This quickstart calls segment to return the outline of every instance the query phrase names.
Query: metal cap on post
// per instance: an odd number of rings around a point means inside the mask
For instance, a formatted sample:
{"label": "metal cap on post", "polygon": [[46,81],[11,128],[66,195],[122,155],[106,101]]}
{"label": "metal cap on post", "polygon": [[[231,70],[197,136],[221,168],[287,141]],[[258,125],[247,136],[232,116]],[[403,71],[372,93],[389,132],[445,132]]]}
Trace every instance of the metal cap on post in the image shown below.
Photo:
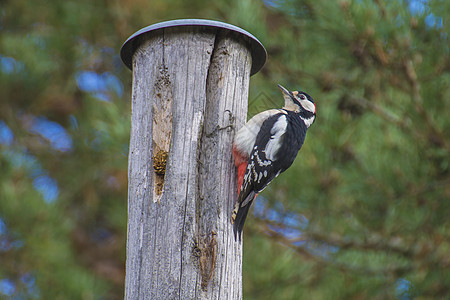
{"label": "metal cap on post", "polygon": [[133,71],[131,126],[129,153],[128,224],[125,290],[125,299],[242,299],[242,243],[235,241],[230,219],[237,196],[235,170],[231,153],[234,134],[234,129],[238,129],[246,122],[250,76],[258,72],[265,63],[267,54],[262,44],[250,33],[233,25],[209,20],[187,19],[164,22],[145,27],[134,34],[122,45],[120,54],[124,64]]}
{"label": "metal cap on post", "polygon": [[141,29],[129,37],[121,47],[120,55],[123,62],[131,71],[132,67],[132,58],[136,50],[140,45],[139,37],[145,34],[159,34],[155,31],[171,27],[188,26],[199,26],[230,30],[242,34],[250,39],[251,47],[252,65],[250,75],[256,74],[265,64],[267,57],[267,53],[264,47],[258,39],[248,32],[236,26],[218,21],[202,19],[181,19],[177,20],[174,20],[157,23]]}

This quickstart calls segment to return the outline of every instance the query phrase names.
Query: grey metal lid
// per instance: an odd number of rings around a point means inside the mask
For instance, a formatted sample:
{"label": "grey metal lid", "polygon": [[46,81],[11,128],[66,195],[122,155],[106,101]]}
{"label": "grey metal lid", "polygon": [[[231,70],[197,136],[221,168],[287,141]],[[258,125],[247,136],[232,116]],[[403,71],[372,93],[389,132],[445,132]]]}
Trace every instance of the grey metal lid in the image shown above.
{"label": "grey metal lid", "polygon": [[170,27],[185,26],[201,26],[212,27],[230,30],[245,35],[250,39],[252,60],[252,66],[250,75],[253,75],[261,69],[265,63],[267,58],[267,53],[264,47],[258,39],[248,32],[236,26],[218,21],[199,19],[178,19],[180,20],[175,20],[163,22],[151,25],[141,29],[129,37],[121,47],[120,56],[125,65],[130,69],[132,69],[132,57],[139,45],[136,38],[141,35],[149,32]]}

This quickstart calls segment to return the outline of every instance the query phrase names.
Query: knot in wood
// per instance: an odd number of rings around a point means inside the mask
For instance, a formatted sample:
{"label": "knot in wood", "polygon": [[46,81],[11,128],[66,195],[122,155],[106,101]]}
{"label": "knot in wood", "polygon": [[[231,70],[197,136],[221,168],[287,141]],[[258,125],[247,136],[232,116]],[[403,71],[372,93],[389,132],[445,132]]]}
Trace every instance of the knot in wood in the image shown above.
{"label": "knot in wood", "polygon": [[211,238],[207,237],[202,238],[197,236],[193,250],[193,254],[198,260],[198,265],[200,269],[201,281],[201,289],[206,292],[208,284],[213,276],[215,268],[217,256],[217,249],[216,232],[212,230],[211,234]]}
{"label": "knot in wood", "polygon": [[168,152],[163,150],[160,150],[154,155],[153,160],[153,167],[155,171],[155,173],[161,176],[164,176],[165,174],[167,160],[168,156]]}

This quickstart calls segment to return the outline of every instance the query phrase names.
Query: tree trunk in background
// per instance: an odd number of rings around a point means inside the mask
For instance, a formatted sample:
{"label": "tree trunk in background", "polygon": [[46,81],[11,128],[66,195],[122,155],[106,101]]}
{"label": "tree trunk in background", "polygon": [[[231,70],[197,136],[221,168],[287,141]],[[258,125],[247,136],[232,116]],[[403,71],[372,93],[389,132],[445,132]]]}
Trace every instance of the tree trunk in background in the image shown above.
{"label": "tree trunk in background", "polygon": [[230,217],[236,197],[235,171],[232,159],[231,150],[235,128],[240,128],[246,120],[248,91],[251,66],[251,52],[246,41],[233,32],[192,26],[165,28],[160,35],[146,36],[133,56],[132,120],[129,159],[128,227],[125,299],[242,299],[242,248],[240,242],[235,242]]}

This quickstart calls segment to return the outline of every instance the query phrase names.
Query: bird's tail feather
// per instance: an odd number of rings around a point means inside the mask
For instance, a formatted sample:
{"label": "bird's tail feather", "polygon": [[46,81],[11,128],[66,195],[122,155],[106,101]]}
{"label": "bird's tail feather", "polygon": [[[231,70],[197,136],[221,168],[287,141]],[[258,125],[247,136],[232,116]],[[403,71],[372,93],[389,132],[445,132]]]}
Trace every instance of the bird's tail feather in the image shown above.
{"label": "bird's tail feather", "polygon": [[241,241],[241,237],[244,224],[250,207],[255,197],[255,193],[250,193],[252,194],[247,197],[246,201],[236,203],[235,207],[232,213],[231,220],[231,222],[233,225],[235,240],[237,240],[237,236],[239,236],[239,241]]}

